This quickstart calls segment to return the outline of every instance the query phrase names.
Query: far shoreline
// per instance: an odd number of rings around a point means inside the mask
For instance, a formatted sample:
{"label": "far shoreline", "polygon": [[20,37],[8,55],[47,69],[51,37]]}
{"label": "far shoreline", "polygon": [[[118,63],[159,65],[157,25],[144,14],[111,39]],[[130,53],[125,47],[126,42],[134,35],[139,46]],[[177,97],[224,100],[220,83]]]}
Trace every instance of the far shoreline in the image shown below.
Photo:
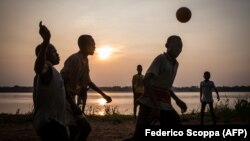
{"label": "far shoreline", "polygon": [[[31,86],[20,86],[16,85],[12,87],[8,86],[0,86],[0,93],[24,93],[33,92],[33,87]],[[217,88],[219,92],[250,92],[250,86],[218,86]],[[99,88],[106,92],[124,93],[132,92],[132,87],[130,86],[114,86],[110,87],[101,87]],[[173,87],[173,90],[176,92],[198,92],[200,91],[198,86],[191,86],[189,87]],[[94,91],[90,89],[89,92],[90,92]]]}

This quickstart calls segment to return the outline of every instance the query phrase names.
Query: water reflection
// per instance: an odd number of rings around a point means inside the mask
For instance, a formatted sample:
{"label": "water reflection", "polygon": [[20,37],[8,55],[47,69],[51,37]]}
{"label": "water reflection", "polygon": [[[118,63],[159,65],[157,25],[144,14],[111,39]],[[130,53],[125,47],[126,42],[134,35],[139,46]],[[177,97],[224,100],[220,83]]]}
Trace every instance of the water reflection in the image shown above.
{"label": "water reflection", "polygon": [[99,98],[101,99],[97,99],[97,103],[103,106],[104,105],[108,102],[103,98]]}
{"label": "water reflection", "polygon": [[103,115],[105,115],[105,111],[103,110],[101,111],[99,111],[97,115],[105,116]]}
{"label": "water reflection", "polygon": [[[132,93],[109,93],[109,96],[113,97],[112,98],[112,102],[110,103],[106,103],[106,100],[102,98],[99,94],[91,92],[88,96],[86,105],[85,110],[85,114],[89,115],[93,114],[104,115],[108,113],[112,114],[113,113],[118,111],[119,113],[124,114],[132,114],[133,112],[133,97]],[[33,108],[32,93],[0,93],[0,113],[11,113],[15,114],[18,110],[19,109],[21,114],[22,113],[26,113],[32,111]],[[188,113],[194,111],[200,112],[200,109],[199,92],[183,92],[181,93],[176,93],[181,99],[187,103],[188,107]],[[214,104],[226,103],[226,100],[229,100],[229,107],[234,107],[235,103],[238,99],[245,99],[250,100],[250,92],[222,92],[220,93],[221,101],[218,102],[215,100]],[[172,103],[179,114],[180,112],[180,108],[176,105],[174,101]]]}

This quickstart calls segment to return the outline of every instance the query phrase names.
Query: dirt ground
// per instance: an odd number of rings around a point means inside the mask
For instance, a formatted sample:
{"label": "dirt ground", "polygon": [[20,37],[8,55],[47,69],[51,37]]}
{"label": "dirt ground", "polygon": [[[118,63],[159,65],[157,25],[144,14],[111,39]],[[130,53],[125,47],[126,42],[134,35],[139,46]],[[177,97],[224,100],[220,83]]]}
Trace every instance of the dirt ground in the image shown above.
{"label": "dirt ground", "polygon": [[[88,141],[121,141],[126,138],[131,137],[134,131],[135,124],[135,120],[130,119],[132,120],[116,121],[112,121],[94,120],[90,120],[90,124],[92,125],[92,130],[88,139]],[[0,141],[40,141],[40,139],[36,134],[31,121],[15,120],[11,120],[5,118],[4,120],[0,118]],[[184,122],[183,125],[197,125],[200,123],[196,121],[191,121],[189,122]],[[221,122],[217,123],[220,124],[225,125],[225,123]],[[241,122],[237,123],[240,124],[245,124],[247,123]],[[209,122],[205,124],[211,124],[213,123]]]}
{"label": "dirt ground", "polygon": [[[104,121],[90,121],[92,126],[92,131],[89,136],[88,141],[121,141],[121,140],[126,138],[132,136],[133,130],[134,132],[135,121],[131,120],[128,120],[120,122]],[[16,122],[0,121],[0,141],[40,141],[39,137],[36,134],[31,122]]]}

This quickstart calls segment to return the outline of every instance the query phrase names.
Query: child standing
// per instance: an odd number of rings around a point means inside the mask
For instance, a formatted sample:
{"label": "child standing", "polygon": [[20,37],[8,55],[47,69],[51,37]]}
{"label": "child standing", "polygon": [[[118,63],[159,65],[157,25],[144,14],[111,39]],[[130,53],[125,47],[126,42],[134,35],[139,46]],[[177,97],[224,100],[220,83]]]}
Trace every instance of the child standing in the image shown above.
{"label": "child standing", "polygon": [[217,95],[217,100],[219,101],[220,99],[218,91],[213,81],[210,81],[210,72],[206,71],[203,76],[205,80],[200,83],[200,93],[201,109],[201,125],[205,124],[204,123],[204,113],[206,105],[207,104],[209,105],[210,111],[212,115],[213,121],[214,126],[216,123],[214,111],[213,107],[213,103],[212,90],[214,89]]}
{"label": "child standing", "polygon": [[134,105],[133,110],[134,114],[134,118],[136,119],[137,107],[139,106],[139,102],[137,100],[139,97],[143,95],[144,91],[144,86],[143,82],[144,76],[142,73],[142,67],[143,66],[139,65],[137,67],[137,74],[134,75],[132,81],[132,87],[133,93]]}

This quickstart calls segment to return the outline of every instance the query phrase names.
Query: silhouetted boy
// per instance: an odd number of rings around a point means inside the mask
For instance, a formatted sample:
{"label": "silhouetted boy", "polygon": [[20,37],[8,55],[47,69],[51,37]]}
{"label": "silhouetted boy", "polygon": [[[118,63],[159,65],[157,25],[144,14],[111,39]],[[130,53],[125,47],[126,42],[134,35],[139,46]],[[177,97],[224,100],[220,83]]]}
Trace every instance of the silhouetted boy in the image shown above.
{"label": "silhouetted boy", "polygon": [[[63,69],[61,70],[61,74],[64,80],[67,95],[72,103],[70,108],[67,111],[72,114],[67,114],[67,123],[69,126],[71,132],[71,136],[69,137],[73,140],[78,141],[86,140],[88,136],[91,131],[91,126],[86,118],[80,109],[75,107],[76,103],[75,101],[75,97],[76,95],[83,99],[84,103],[86,103],[87,93],[87,91],[88,87],[89,87],[94,90],[100,94],[105,98],[107,102],[111,102],[112,101],[111,97],[110,97],[100,90],[91,80],[89,74],[89,62],[87,57],[94,54],[95,48],[95,42],[91,35],[81,35],[78,40],[78,45],[80,50],[72,55],[65,61]],[[85,106],[86,105],[83,105],[83,110]]]}
{"label": "silhouetted boy", "polygon": [[206,105],[207,104],[209,105],[210,111],[212,115],[213,121],[214,126],[216,123],[216,122],[213,106],[213,100],[212,93],[213,89],[216,91],[217,97],[218,102],[220,99],[218,91],[216,87],[215,86],[214,82],[209,80],[210,78],[210,72],[206,71],[203,76],[205,80],[200,83],[200,94],[201,110],[201,125],[205,124],[204,123],[204,113]]}
{"label": "silhouetted boy", "polygon": [[34,110],[34,117],[33,121],[34,127],[37,133],[40,137],[42,141],[66,141],[68,138],[67,132],[64,121],[66,96],[65,93],[64,84],[60,74],[53,66],[59,64],[60,59],[55,47],[50,43],[50,38],[51,36],[49,31],[40,21],[40,28],[39,33],[43,39],[43,43],[37,46],[36,51],[37,58],[35,62],[35,66],[34,69],[36,73],[34,80],[34,90],[33,94]]}
{"label": "silhouetted boy", "polygon": [[182,42],[180,37],[175,35],[169,37],[165,45],[167,52],[159,55],[156,57],[148,69],[145,75],[144,82],[144,88],[145,92],[143,96],[138,99],[140,103],[139,115],[137,120],[135,132],[133,137],[125,140],[140,140],[145,134],[141,134],[142,128],[146,125],[152,125],[155,121],[159,121],[162,126],[176,125],[180,125],[180,118],[178,114],[173,107],[171,103],[171,96],[175,100],[177,105],[181,108],[182,112],[184,112],[188,109],[185,103],[177,97],[172,89],[172,87],[177,71],[178,67],[178,63],[176,59],[182,51]]}
{"label": "silhouetted boy", "polygon": [[134,102],[133,100],[134,108],[133,106],[134,118],[136,119],[137,108],[139,105],[138,101],[137,100],[139,97],[143,95],[144,91],[144,87],[143,83],[144,75],[142,75],[142,67],[143,66],[139,65],[137,67],[137,74],[134,75],[132,81],[133,98]]}

